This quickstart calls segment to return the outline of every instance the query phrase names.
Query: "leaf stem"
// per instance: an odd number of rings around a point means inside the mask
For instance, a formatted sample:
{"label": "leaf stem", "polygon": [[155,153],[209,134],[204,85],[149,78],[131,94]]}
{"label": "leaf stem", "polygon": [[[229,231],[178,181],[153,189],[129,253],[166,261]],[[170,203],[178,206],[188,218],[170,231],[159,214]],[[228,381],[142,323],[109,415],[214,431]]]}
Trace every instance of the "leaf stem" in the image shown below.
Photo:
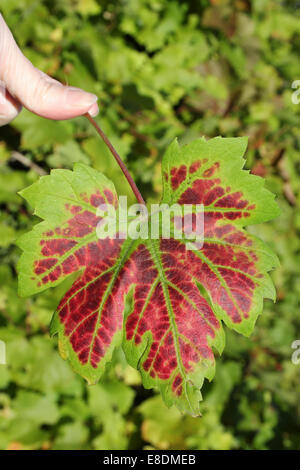
{"label": "leaf stem", "polygon": [[107,146],[117,162],[129,184],[130,185],[135,196],[139,203],[145,205],[145,202],[141,194],[129,172],[126,166],[108,138],[99,126],[91,116],[87,112],[85,115],[90,122],[94,127],[99,135]]}

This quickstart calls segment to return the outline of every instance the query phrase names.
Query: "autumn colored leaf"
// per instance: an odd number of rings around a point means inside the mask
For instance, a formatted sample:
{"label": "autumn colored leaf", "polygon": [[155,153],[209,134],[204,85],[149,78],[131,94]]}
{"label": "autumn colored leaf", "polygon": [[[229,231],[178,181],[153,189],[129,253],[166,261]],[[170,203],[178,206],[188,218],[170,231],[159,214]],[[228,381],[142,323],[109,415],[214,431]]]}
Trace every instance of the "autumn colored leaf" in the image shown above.
{"label": "autumn colored leaf", "polygon": [[70,275],[78,273],[76,280],[60,302],[51,324],[51,333],[58,333],[61,355],[70,361],[73,368],[91,383],[95,383],[101,376],[116,347],[122,344],[128,363],[140,370],[145,388],[158,387],[167,405],[175,404],[179,409],[195,416],[199,415],[200,389],[205,378],[212,379],[215,372],[214,350],[220,354],[224,347],[224,332],[222,324],[244,335],[249,335],[262,308],[264,298],[275,299],[274,287],[267,273],[278,264],[276,256],[264,243],[244,230],[244,226],[266,221],[278,215],[278,208],[271,193],[264,188],[262,179],[242,169],[244,164],[243,156],[247,142],[245,138],[217,138],[208,141],[201,139],[180,148],[175,140],[169,147],[162,161],[163,191],[162,204],[204,204],[204,245],[193,250],[187,249],[189,238],[130,239],[114,238],[98,239],[95,228],[101,220],[96,208],[101,204],[113,204],[118,211],[118,198],[112,182],[96,171],[82,164],[75,165],[74,170],[55,170],[22,192],[22,196],[35,208],[35,214],[44,220],[29,233],[22,236],[18,243],[24,252],[18,265],[20,294],[24,296],[34,294],[57,284]]}

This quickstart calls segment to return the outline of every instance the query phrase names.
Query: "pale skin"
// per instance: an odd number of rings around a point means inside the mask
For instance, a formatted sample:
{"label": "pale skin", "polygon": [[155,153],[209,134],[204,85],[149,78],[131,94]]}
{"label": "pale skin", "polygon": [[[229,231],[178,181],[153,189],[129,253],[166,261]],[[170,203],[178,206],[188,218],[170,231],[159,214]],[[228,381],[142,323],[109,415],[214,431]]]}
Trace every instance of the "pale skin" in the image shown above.
{"label": "pale skin", "polygon": [[0,15],[0,126],[7,124],[13,120],[19,113],[23,107],[36,114],[45,118],[57,120],[61,120],[73,118],[87,113],[95,117],[98,113],[97,96],[75,87],[65,86],[55,80],[36,68],[23,54],[17,45],[12,35],[1,14]]}

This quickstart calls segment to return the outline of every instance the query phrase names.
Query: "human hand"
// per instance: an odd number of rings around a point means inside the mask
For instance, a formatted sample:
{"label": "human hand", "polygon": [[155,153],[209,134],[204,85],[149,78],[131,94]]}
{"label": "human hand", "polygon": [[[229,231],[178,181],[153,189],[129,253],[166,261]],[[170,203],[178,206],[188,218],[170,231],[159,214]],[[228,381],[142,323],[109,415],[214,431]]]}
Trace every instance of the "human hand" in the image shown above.
{"label": "human hand", "polygon": [[45,118],[59,120],[73,118],[88,112],[90,115],[94,116],[98,114],[97,96],[74,87],[65,86],[47,75],[33,66],[29,60],[24,56],[18,47],[12,35],[1,14],[0,15],[0,126],[7,124],[15,118],[21,110],[23,106],[32,112]]}

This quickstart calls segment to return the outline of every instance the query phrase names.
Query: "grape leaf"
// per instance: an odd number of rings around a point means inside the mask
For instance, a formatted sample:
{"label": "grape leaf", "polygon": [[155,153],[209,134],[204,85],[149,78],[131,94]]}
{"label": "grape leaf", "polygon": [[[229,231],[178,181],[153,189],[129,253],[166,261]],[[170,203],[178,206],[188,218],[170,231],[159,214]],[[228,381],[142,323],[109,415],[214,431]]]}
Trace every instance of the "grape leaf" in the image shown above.
{"label": "grape leaf", "polygon": [[118,209],[118,198],[112,182],[96,171],[82,164],[76,164],[73,170],[55,170],[20,193],[35,209],[35,214],[44,220],[20,238],[18,244],[24,251],[18,265],[20,295],[27,296],[56,285],[73,273],[78,273],[78,277],[60,302],[51,324],[51,333],[58,333],[61,355],[70,361],[73,368],[91,383],[98,381],[112,355],[114,349],[122,343],[128,363],[140,370],[145,388],[158,387],[167,405],[175,404],[179,409],[195,416],[199,415],[200,389],[205,378],[212,379],[215,372],[214,350],[221,354],[224,347],[224,333],[222,322],[239,333],[250,335],[257,317],[262,311],[263,298],[275,299],[275,290],[267,272],[278,265],[277,257],[263,242],[243,229],[246,225],[267,221],[278,215],[278,208],[273,195],[264,188],[262,179],[242,169],[247,142],[245,138],[216,138],[207,141],[202,138],[180,148],[176,140],[169,147],[162,161],[163,191],[162,204],[204,204],[204,246],[196,250],[186,250],[189,239],[142,239],[118,238],[98,239],[95,229],[101,218],[96,211],[100,203],[111,203]]}

